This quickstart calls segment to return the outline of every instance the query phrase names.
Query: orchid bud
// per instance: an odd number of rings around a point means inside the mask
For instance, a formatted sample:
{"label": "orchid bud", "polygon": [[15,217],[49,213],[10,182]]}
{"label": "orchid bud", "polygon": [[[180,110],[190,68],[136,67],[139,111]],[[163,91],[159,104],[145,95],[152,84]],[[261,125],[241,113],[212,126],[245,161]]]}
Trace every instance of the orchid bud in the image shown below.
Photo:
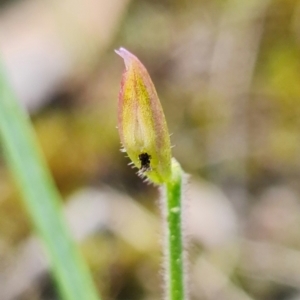
{"label": "orchid bud", "polygon": [[170,139],[164,114],[153,83],[145,67],[138,59],[138,58],[124,48],[119,48],[121,49],[114,51],[124,59],[126,69],[123,74],[119,96],[118,109],[118,127],[120,138],[124,148],[132,162],[139,170],[139,174],[145,176],[151,181],[159,184],[169,182],[171,175],[171,154]]}

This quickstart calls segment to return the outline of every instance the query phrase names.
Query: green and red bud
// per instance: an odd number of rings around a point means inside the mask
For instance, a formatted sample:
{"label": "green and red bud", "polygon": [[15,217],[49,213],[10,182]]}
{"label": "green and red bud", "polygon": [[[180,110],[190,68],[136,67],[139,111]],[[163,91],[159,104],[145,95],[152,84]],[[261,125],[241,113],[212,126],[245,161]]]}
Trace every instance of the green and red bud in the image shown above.
{"label": "green and red bud", "polygon": [[165,183],[169,181],[171,177],[171,152],[170,139],[164,113],[153,83],[145,67],[138,59],[138,58],[124,48],[119,48],[121,49],[114,51],[124,59],[126,69],[123,74],[119,96],[118,109],[118,128],[121,141],[126,152],[136,167],[140,170],[140,174],[147,176],[149,180],[155,183]]}

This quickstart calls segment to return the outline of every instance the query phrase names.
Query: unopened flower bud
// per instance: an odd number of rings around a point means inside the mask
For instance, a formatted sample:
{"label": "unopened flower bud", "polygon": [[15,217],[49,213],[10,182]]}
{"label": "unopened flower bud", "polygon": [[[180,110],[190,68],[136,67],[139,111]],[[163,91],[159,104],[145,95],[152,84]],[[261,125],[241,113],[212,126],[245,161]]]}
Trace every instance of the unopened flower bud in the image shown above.
{"label": "unopened flower bud", "polygon": [[171,176],[171,154],[170,139],[164,114],[153,83],[146,69],[136,56],[132,54],[124,48],[121,48],[115,52],[124,59],[126,69],[123,74],[119,96],[118,109],[118,128],[121,141],[126,152],[136,167],[139,168],[139,173],[146,176],[151,181],[158,184],[168,182]]}

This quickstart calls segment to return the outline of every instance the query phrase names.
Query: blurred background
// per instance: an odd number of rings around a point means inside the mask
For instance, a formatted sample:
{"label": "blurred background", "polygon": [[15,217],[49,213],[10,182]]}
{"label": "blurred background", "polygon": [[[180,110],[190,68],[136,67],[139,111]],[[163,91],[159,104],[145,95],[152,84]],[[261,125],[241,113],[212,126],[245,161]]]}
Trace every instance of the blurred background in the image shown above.
{"label": "blurred background", "polygon": [[[57,185],[65,200],[65,213],[73,233],[89,265],[95,281],[105,300],[148,300],[161,299],[162,290],[161,225],[157,201],[159,193],[156,187],[145,185],[127,165],[129,161],[121,151],[116,125],[117,99],[124,62],[112,51],[122,46],[136,54],[145,65],[152,77],[163,105],[170,130],[174,155],[189,175],[189,183],[185,189],[186,215],[185,225],[189,241],[189,281],[191,298],[195,300],[300,300],[300,294],[300,56],[300,0],[138,0],[51,0],[0,0],[0,52],[10,81],[19,100],[32,118],[39,141]],[[1,157],[0,176],[0,300],[53,300],[58,298],[54,283],[48,274],[49,266],[12,179]]]}

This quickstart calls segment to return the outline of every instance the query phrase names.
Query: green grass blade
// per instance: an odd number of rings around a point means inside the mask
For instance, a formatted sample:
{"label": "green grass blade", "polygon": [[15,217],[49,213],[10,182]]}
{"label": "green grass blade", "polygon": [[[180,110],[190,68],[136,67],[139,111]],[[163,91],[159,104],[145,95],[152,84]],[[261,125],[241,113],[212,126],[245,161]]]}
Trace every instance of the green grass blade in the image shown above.
{"label": "green grass blade", "polygon": [[61,201],[59,194],[48,171],[42,154],[40,150],[31,124],[26,114],[18,104],[14,94],[6,80],[3,69],[0,65],[0,129],[1,139],[8,164],[12,171],[18,185],[22,193],[24,202],[33,223],[38,232],[47,252],[52,268],[53,273],[63,300],[95,300],[99,299],[91,277],[85,264],[76,246],[71,239],[63,217]]}

